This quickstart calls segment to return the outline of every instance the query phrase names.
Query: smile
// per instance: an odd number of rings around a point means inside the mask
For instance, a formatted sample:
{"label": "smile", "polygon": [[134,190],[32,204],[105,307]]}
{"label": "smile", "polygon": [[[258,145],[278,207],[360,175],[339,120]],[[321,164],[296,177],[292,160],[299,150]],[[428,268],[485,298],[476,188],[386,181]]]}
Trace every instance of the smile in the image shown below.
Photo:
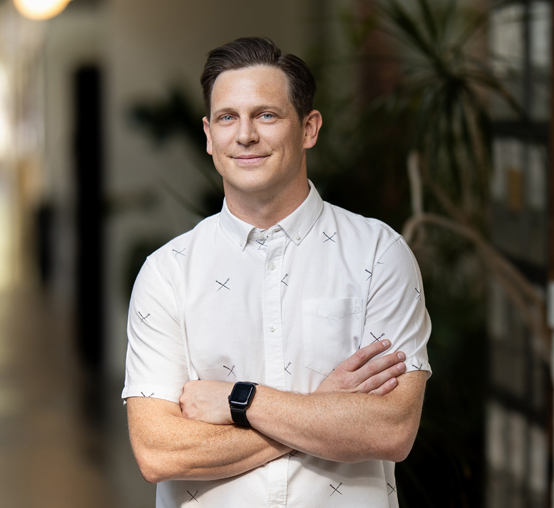
{"label": "smile", "polygon": [[244,156],[233,157],[233,160],[240,165],[255,165],[259,163],[264,161],[267,157],[270,157],[267,155],[242,155]]}

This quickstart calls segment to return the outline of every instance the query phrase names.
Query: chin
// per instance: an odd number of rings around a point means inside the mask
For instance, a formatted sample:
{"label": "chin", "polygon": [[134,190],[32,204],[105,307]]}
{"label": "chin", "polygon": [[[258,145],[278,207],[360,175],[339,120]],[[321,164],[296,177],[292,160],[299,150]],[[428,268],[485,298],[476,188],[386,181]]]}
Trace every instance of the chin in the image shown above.
{"label": "chin", "polygon": [[250,181],[248,182],[243,182],[236,184],[232,183],[231,185],[236,191],[249,194],[255,194],[267,191],[273,187],[272,185],[267,182],[257,181]]}

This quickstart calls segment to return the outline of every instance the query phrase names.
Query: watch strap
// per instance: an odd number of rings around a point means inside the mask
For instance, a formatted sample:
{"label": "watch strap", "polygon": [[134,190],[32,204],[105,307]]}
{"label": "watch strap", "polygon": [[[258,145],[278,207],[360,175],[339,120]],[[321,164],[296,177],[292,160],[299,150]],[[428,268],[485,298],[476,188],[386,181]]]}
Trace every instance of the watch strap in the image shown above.
{"label": "watch strap", "polygon": [[232,418],[235,424],[245,427],[251,427],[246,415],[246,409],[240,409],[231,407],[230,409]]}

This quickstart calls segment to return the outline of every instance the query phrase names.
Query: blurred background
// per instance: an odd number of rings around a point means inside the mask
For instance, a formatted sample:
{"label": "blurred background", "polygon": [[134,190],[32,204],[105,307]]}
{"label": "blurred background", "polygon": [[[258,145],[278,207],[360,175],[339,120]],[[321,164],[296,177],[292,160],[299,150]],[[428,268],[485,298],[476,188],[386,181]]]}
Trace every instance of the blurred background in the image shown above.
{"label": "blurred background", "polygon": [[552,5],[550,0],[225,0],[82,0],[62,1],[0,0],[0,506],[17,508],[154,507],[155,487],[142,480],[128,444],[125,410],[119,398],[124,374],[127,305],[134,278],[147,254],[221,208],[222,185],[206,154],[201,124],[203,110],[199,80],[207,51],[243,35],[272,37],[283,50],[304,57],[318,79],[317,108],[323,112],[324,125],[319,144],[309,153],[309,175],[325,199],[363,215],[379,218],[403,233],[416,254],[424,276],[427,305],[434,324],[429,350],[434,373],[428,384],[421,428],[412,455],[397,467],[399,497],[404,508],[552,507],[552,418],[551,341],[554,324],[554,189],[551,154]]}

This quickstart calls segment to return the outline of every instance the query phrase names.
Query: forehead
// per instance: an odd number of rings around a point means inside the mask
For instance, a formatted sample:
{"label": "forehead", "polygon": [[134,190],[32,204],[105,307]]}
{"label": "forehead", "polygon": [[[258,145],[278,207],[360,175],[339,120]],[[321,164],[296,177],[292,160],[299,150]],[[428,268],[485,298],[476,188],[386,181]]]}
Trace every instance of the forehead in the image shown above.
{"label": "forehead", "polygon": [[288,89],[288,80],[286,74],[280,69],[274,66],[258,65],[257,66],[225,71],[218,76],[214,83],[211,100],[212,111],[229,108],[252,107],[259,105],[274,105],[282,107],[292,108],[289,98]]}

